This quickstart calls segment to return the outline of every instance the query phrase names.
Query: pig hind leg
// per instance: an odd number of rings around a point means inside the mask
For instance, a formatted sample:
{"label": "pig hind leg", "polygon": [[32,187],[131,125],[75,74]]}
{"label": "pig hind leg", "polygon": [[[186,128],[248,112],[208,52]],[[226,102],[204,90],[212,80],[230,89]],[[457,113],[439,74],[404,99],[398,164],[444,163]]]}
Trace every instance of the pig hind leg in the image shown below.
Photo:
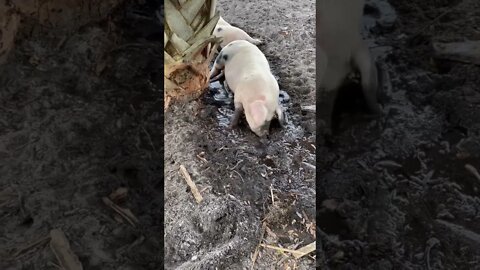
{"label": "pig hind leg", "polygon": [[373,59],[370,54],[368,47],[363,43],[353,56],[353,61],[355,65],[359,71],[361,76],[361,84],[365,99],[369,108],[372,113],[377,114],[381,114],[381,109],[379,105],[377,96],[378,92],[378,72],[377,67]]}
{"label": "pig hind leg", "polygon": [[317,106],[318,110],[317,117],[324,122],[324,131],[327,135],[331,135],[332,123],[332,116],[336,99],[339,89],[343,83],[348,72],[346,68],[339,63],[330,63],[327,59],[327,63],[323,72],[322,70],[322,80],[319,84],[316,97],[317,99]]}

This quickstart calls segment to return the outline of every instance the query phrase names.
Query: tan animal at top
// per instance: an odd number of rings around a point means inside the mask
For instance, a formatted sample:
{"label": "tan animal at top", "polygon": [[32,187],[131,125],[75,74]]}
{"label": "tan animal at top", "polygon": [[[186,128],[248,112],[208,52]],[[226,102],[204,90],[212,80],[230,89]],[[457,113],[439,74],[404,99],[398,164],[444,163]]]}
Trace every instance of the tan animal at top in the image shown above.
{"label": "tan animal at top", "polygon": [[235,111],[231,121],[230,128],[236,127],[240,116],[244,111],[246,119],[251,130],[257,135],[261,137],[269,133],[270,122],[276,113],[279,121],[282,126],[285,122],[284,114],[279,102],[279,86],[275,78],[271,72],[268,61],[258,47],[244,40],[238,40],[230,43],[222,49],[216,59],[213,67],[210,73],[211,78],[223,70],[225,75],[225,79],[228,86],[234,94],[234,99]]}
{"label": "tan animal at top", "polygon": [[317,101],[320,106],[319,117],[325,121],[327,133],[330,133],[332,112],[337,93],[340,87],[350,72],[354,71],[358,71],[360,75],[362,89],[368,106],[371,112],[378,114],[382,112],[377,100],[378,78],[376,65],[370,54],[369,49],[362,39],[361,34],[362,19],[365,0],[317,0],[317,30],[317,66],[319,75],[317,79]]}
{"label": "tan animal at top", "polygon": [[252,38],[243,30],[237,27],[231,25],[227,22],[221,17],[218,21],[213,33],[217,37],[221,37],[223,39],[220,45],[221,48],[225,47],[229,43],[236,40],[245,40],[253,44],[258,45],[262,44],[262,40]]}

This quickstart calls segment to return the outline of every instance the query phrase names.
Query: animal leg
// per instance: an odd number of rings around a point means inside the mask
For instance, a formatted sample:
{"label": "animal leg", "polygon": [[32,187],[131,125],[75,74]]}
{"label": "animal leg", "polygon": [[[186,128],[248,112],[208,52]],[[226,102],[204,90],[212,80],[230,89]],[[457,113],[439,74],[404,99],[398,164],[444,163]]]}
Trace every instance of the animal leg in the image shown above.
{"label": "animal leg", "polygon": [[228,84],[226,80],[225,80],[223,84],[226,91],[228,95],[233,95],[233,93]]}
{"label": "animal leg", "polygon": [[244,110],[242,104],[240,103],[235,103],[235,110],[233,115],[231,119],[231,124],[230,122],[229,128],[232,129],[238,125],[238,122],[240,117]]}
{"label": "animal leg", "polygon": [[317,82],[318,87],[316,96],[317,102],[316,102],[318,111],[317,112],[317,122],[318,120],[321,124],[322,120],[324,125],[323,129],[325,134],[330,135],[332,134],[332,116],[335,103],[339,89],[343,82],[347,73],[347,69],[346,66],[340,65],[337,63],[331,63],[328,61],[322,64],[324,70],[321,71],[322,80],[319,82]]}
{"label": "animal leg", "polygon": [[213,82],[217,81],[224,76],[224,70],[220,70],[220,72],[214,77],[210,79],[210,83]]}
{"label": "animal leg", "polygon": [[327,135],[332,135],[332,123],[333,111],[338,91],[338,89],[334,89],[329,91],[321,88],[317,92],[317,105],[318,109],[317,114],[317,121],[323,122],[323,133]]}
{"label": "animal leg", "polygon": [[282,128],[287,124],[287,122],[286,118],[285,113],[280,104],[279,104],[276,110],[276,115],[277,113],[278,120]]}
{"label": "animal leg", "polygon": [[216,64],[214,62],[214,64],[211,70],[210,69],[210,74],[209,79],[210,77],[210,82],[215,81],[212,79],[216,78],[218,80],[217,76],[221,71],[221,69],[217,68]]}
{"label": "animal leg", "polygon": [[209,78],[211,78],[215,76],[221,72],[224,69],[225,65],[226,55],[224,58],[223,53],[224,52],[220,52],[217,56],[213,65],[212,69],[211,69]]}
{"label": "animal leg", "polygon": [[377,67],[373,59],[370,54],[368,47],[363,43],[361,46],[353,56],[353,60],[360,73],[361,77],[361,81],[363,93],[368,106],[371,112],[375,114],[379,114],[382,112],[380,106],[378,102],[378,72]]}

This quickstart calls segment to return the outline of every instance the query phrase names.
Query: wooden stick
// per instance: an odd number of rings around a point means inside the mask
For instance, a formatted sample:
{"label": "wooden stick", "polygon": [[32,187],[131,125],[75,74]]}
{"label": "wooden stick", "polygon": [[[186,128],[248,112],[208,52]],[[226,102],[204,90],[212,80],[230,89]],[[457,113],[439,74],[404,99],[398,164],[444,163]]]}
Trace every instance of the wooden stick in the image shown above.
{"label": "wooden stick", "polygon": [[198,204],[199,203],[203,200],[203,198],[196,185],[192,180],[188,172],[185,167],[186,166],[180,165],[180,170],[188,186],[189,186],[194,197]]}
{"label": "wooden stick", "polygon": [[48,240],[50,240],[50,237],[48,236],[44,237],[43,237],[29,244],[24,247],[17,249],[15,253],[11,256],[14,258],[15,258],[21,255],[31,249],[35,248],[44,244],[48,243]]}
{"label": "wooden stick", "polygon": [[72,251],[68,240],[62,230],[54,229],[50,231],[51,242],[50,240],[50,246],[53,252],[54,253],[63,269],[68,270],[83,270],[83,267],[77,255]]}
{"label": "wooden stick", "polygon": [[316,112],[316,105],[301,105],[301,110],[303,111],[312,112]]}
{"label": "wooden stick", "polygon": [[261,235],[260,238],[259,243],[256,248],[252,258],[252,263],[251,270],[254,270],[254,266],[258,256],[259,252],[259,248],[263,240],[265,232],[267,227],[265,222],[263,222],[262,227]]}
{"label": "wooden stick", "polygon": [[273,191],[273,187],[274,186],[270,185],[271,198],[272,202],[272,206],[276,205],[275,204],[274,195]]}
{"label": "wooden stick", "polygon": [[480,174],[476,168],[470,164],[466,164],[465,166],[465,170],[466,169],[474,176],[480,181]]}
{"label": "wooden stick", "polygon": [[297,251],[302,253],[304,253],[300,255],[294,254],[292,255],[297,259],[298,259],[316,250],[316,241],[313,242],[303,247],[296,250]]}
{"label": "wooden stick", "polygon": [[107,197],[103,197],[102,199],[105,204],[110,207],[116,212],[123,218],[133,226],[135,227],[135,223],[136,223],[140,222],[138,220],[129,209],[123,208],[117,205],[108,198]]}
{"label": "wooden stick", "polygon": [[304,252],[302,252],[295,250],[287,249],[270,245],[264,244],[260,244],[260,246],[267,248],[276,250],[278,251],[287,252],[295,255],[295,254],[304,256]]}

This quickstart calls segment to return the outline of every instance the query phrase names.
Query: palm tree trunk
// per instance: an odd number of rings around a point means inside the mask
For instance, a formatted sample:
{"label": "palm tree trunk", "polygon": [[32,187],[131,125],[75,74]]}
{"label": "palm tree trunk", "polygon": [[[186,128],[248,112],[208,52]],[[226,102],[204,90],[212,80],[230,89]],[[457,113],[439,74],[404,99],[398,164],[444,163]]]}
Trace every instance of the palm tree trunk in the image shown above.
{"label": "palm tree trunk", "polygon": [[199,97],[208,86],[209,78],[209,65],[219,44],[220,39],[215,37],[212,33],[219,19],[219,14],[215,10],[216,0],[165,0],[164,13],[165,11],[164,34],[165,39],[164,46],[164,66],[165,70],[164,77],[165,80],[164,85],[165,111],[172,101],[181,101],[186,102]]}

